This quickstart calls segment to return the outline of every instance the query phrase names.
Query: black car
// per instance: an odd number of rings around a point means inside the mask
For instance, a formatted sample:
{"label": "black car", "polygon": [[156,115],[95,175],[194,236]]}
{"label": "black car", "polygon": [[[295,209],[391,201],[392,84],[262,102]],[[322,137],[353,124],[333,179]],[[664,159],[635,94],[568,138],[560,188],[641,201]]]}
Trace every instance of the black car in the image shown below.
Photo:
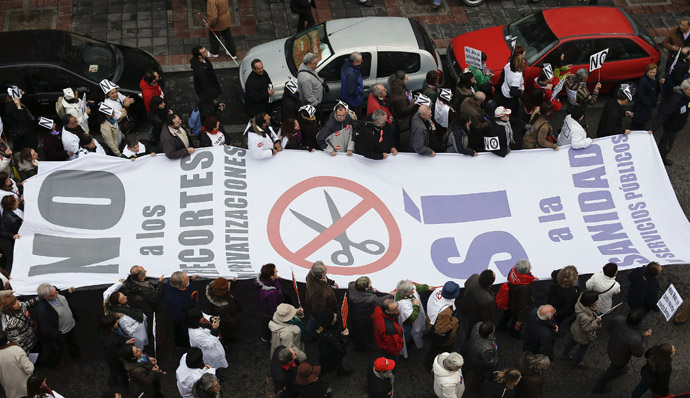
{"label": "black car", "polygon": [[[98,84],[102,79],[107,79],[119,85],[121,93],[139,99],[139,82],[147,70],[156,70],[162,77],[162,69],[154,57],[148,52],[130,47],[103,42],[80,34],[57,30],[30,30],[0,33],[0,86],[5,94],[7,86],[14,85],[26,91],[22,100],[35,117],[41,116],[52,117],[56,116],[55,103],[63,94],[63,89],[69,87],[77,89],[81,95],[86,91],[88,100],[103,101],[104,95]],[[4,112],[4,104],[0,108],[0,112]]]}

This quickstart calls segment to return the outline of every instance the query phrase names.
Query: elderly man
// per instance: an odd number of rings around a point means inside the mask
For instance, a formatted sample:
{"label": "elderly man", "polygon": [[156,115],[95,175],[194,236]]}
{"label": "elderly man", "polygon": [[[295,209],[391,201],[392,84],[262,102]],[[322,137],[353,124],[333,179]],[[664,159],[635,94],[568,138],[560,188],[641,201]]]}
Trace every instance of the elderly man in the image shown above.
{"label": "elderly man", "polygon": [[373,315],[374,336],[378,347],[386,358],[394,360],[399,356],[404,346],[404,338],[402,326],[398,322],[399,309],[396,301],[392,299],[385,299],[380,306],[375,307]]}
{"label": "elderly man", "polygon": [[434,374],[434,392],[437,398],[461,398],[464,393],[465,387],[463,375],[461,369],[464,363],[463,356],[456,352],[445,352],[440,354],[435,358],[432,369]]}
{"label": "elderly man", "polygon": [[315,71],[318,65],[319,60],[315,54],[308,53],[303,57],[303,61],[298,70],[298,89],[301,101],[303,105],[311,105],[317,109],[322,100],[324,87],[323,84],[323,79],[318,76]]}
{"label": "elderly man", "polygon": [[373,335],[373,327],[371,318],[375,307],[380,305],[384,299],[393,297],[392,295],[380,292],[376,289],[372,287],[370,278],[366,276],[362,276],[355,281],[349,282],[347,295],[349,308],[348,327],[350,333],[350,337],[355,343],[355,349],[359,351],[367,351],[371,349],[371,342]]}
{"label": "elderly man", "polygon": [[460,107],[460,111],[469,115],[471,119],[469,142],[469,147],[474,149],[479,148],[483,136],[488,132],[490,124],[488,119],[485,115],[482,106],[487,96],[482,91],[477,91],[477,92],[463,101]]}
{"label": "elderly man", "polygon": [[597,83],[591,94],[587,88],[587,80],[589,76],[588,70],[584,68],[579,68],[575,75],[567,78],[565,86],[569,104],[569,108],[571,112],[576,108],[581,108],[586,109],[589,105],[593,105],[597,102],[599,91],[601,87],[601,83]]}
{"label": "elderly man", "polygon": [[223,398],[223,394],[221,388],[218,378],[214,375],[209,373],[205,373],[194,385],[192,391],[192,395],[197,398]]}
{"label": "elderly man", "polygon": [[667,101],[663,102],[658,111],[657,118],[651,131],[657,131],[662,125],[664,130],[658,145],[661,157],[665,165],[671,166],[674,162],[667,157],[673,147],[674,142],[679,131],[683,129],[687,123],[688,117],[688,103],[690,103],[690,79],[686,79],[678,86],[673,88],[673,93]]}
{"label": "elderly man", "polygon": [[370,159],[385,159],[389,153],[396,155],[398,150],[395,147],[394,139],[391,127],[387,122],[388,117],[386,113],[383,109],[378,109],[371,114],[372,121],[367,121],[361,131],[355,136],[355,150],[357,154],[364,156]]}
{"label": "elderly man", "polygon": [[264,69],[263,64],[260,59],[254,59],[251,63],[252,71],[247,78],[245,86],[245,109],[247,114],[250,118],[260,113],[270,113],[270,99],[274,92],[272,82],[268,74]]}
{"label": "elderly man", "polygon": [[295,347],[286,347],[281,345],[276,348],[273,354],[270,366],[270,370],[274,385],[274,392],[280,397],[296,397],[295,378],[299,364],[306,361],[307,357],[302,351]]}
{"label": "elderly man", "polygon": [[7,335],[4,331],[0,330],[0,383],[3,387],[6,397],[13,398],[25,397],[27,394],[27,380],[34,370],[34,364],[30,362],[26,352],[21,348],[15,344],[9,341]]}
{"label": "elderly man", "polygon": [[84,361],[88,360],[81,354],[81,350],[77,342],[77,337],[74,329],[76,324],[73,314],[67,299],[74,291],[74,287],[70,287],[64,296],[53,286],[47,283],[42,283],[36,288],[39,299],[36,309],[36,317],[41,345],[41,359],[47,365],[60,370],[63,366],[63,358],[66,345],[70,357]]}
{"label": "elderly man", "polygon": [[353,135],[353,121],[345,105],[339,103],[329,117],[328,121],[324,125],[319,131],[316,138],[317,142],[322,149],[333,156],[338,152],[346,152],[347,156],[351,156],[355,147],[355,143]]}
{"label": "elderly man", "polygon": [[483,146],[485,151],[491,152],[501,157],[507,156],[511,150],[511,146],[515,144],[515,132],[510,121],[511,109],[500,106],[494,110],[494,123],[492,123],[487,133],[485,133]]}
{"label": "elderly man", "polygon": [[460,286],[456,283],[452,281],[448,281],[441,287],[434,290],[431,294],[427,303],[426,326],[426,333],[430,335],[430,344],[424,364],[425,367],[431,368],[435,357],[439,354],[454,347],[457,331],[459,324],[459,319],[454,315],[456,307],[455,301],[460,293]]}
{"label": "elderly man", "polygon": [[[532,304],[532,289],[531,285],[536,279],[531,273],[531,263],[527,260],[519,260],[516,264],[510,271],[508,276],[507,289],[508,296],[507,309],[504,313],[499,323],[499,329],[509,327],[512,336],[517,337],[527,316],[527,312]],[[501,290],[506,289],[502,286]],[[497,296],[497,304],[499,304]]]}
{"label": "elderly man", "polygon": [[337,302],[332,286],[338,287],[334,280],[327,278],[327,268],[322,261],[316,261],[312,266],[306,278],[306,285],[305,306],[310,314],[307,327],[312,333],[320,326],[327,326],[325,325],[318,325],[318,320],[322,313],[326,312],[333,313],[339,312],[339,308]]}
{"label": "elderly man", "polygon": [[393,123],[393,119],[392,114],[390,108],[390,104],[389,100],[387,96],[387,90],[385,86],[381,83],[377,83],[371,87],[371,95],[369,95],[367,102],[367,118],[371,115],[378,109],[383,110],[386,114],[386,120],[391,126]]}
{"label": "elderly man", "polygon": [[172,274],[166,286],[166,293],[165,297],[168,307],[170,316],[173,326],[173,331],[176,347],[189,347],[189,339],[187,329],[185,325],[185,313],[188,309],[193,308],[198,304],[198,291],[189,288],[190,279],[193,280],[198,276],[189,277],[181,271],[175,271]]}
{"label": "elderly man", "polygon": [[[126,295],[130,306],[141,309],[150,321],[147,324],[148,327],[149,341],[153,341],[152,330],[154,312],[158,318],[161,312],[161,307],[165,285],[162,283],[165,276],[161,275],[156,282],[156,280],[147,279],[147,273],[146,268],[136,265],[130,268],[130,273],[124,282],[120,291]],[[159,331],[158,335],[160,344],[161,333]]]}
{"label": "elderly man", "polygon": [[542,354],[548,357],[552,362],[554,359],[554,344],[555,336],[558,331],[558,325],[555,324],[554,319],[556,311],[554,307],[550,305],[543,305],[536,308],[536,307],[531,310],[528,317],[525,337],[525,341],[523,345],[523,352],[530,352],[534,354]]}
{"label": "elderly man", "polygon": [[662,43],[668,53],[667,60],[667,65],[671,65],[677,53],[681,48],[690,46],[690,23],[688,17],[682,16],[678,27],[669,29],[667,34]]}
{"label": "elderly man", "polygon": [[182,125],[182,120],[178,115],[173,113],[168,115],[166,121],[166,128],[162,129],[160,137],[160,146],[168,159],[179,159],[192,154],[196,150],[191,145],[188,134]]}
{"label": "elderly man", "polygon": [[342,99],[348,104],[350,109],[355,112],[358,119],[362,119],[362,111],[361,107],[363,102],[363,96],[364,90],[362,73],[360,69],[363,60],[360,52],[353,52],[348,59],[345,60],[341,69],[341,91]]}
{"label": "elderly man", "polygon": [[412,118],[410,124],[411,135],[410,136],[410,147],[416,152],[421,155],[433,157],[437,154],[430,148],[430,137],[435,129],[435,126],[432,120],[432,111],[427,105],[420,105],[416,113]]}

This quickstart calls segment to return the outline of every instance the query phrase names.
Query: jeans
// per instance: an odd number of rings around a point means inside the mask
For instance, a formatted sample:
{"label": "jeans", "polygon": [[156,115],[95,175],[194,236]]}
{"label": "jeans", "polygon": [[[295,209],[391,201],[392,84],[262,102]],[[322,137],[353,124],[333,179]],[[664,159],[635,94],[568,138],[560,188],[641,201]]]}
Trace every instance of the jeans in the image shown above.
{"label": "jeans", "polygon": [[403,331],[405,342],[408,343],[412,340],[411,329],[412,331],[412,325],[409,325],[403,324]]}
{"label": "jeans", "polygon": [[563,358],[568,358],[570,355],[573,349],[576,345],[579,345],[578,351],[576,352],[574,362],[575,360],[575,364],[579,365],[583,364],[584,358],[589,348],[589,344],[578,344],[571,335],[570,339],[564,348],[562,355]]}
{"label": "jeans", "polygon": [[609,367],[603,375],[599,378],[595,384],[594,390],[599,391],[605,389],[608,384],[617,377],[621,375],[626,365],[622,365],[611,363]]}
{"label": "jeans", "polygon": [[641,379],[639,383],[635,388],[632,393],[631,397],[634,398],[641,398],[644,394],[649,388],[644,379]]}

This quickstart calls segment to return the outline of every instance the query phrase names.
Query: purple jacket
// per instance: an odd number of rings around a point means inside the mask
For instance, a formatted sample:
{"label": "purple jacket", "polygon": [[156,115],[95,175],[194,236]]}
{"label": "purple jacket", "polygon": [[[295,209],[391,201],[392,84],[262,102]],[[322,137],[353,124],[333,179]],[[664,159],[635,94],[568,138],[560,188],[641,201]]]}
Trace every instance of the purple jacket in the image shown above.
{"label": "purple jacket", "polygon": [[281,288],[280,280],[274,279],[265,280],[259,277],[258,275],[253,284],[259,288],[258,293],[258,305],[260,313],[265,317],[272,318],[275,311],[278,305],[284,302],[284,294]]}

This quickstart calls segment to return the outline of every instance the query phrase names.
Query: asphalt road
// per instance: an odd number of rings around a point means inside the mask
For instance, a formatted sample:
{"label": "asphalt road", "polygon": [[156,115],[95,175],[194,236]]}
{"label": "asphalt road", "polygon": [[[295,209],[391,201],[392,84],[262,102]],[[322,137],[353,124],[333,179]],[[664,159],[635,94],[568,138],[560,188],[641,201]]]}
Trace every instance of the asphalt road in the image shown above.
{"label": "asphalt road", "polygon": [[[102,360],[96,332],[97,321],[102,315],[101,299],[103,287],[76,291],[74,298],[74,310],[81,320],[77,327],[82,347],[89,358],[87,364],[69,360],[62,371],[36,369],[48,378],[48,385],[66,397],[98,397],[106,388],[107,369]],[[245,322],[240,341],[231,346],[228,357],[232,372],[229,380],[221,384],[226,397],[266,397],[266,382],[269,366],[269,344],[260,341],[260,318],[257,313],[256,290],[249,281],[240,281],[234,293],[242,303]],[[602,374],[608,365],[606,354],[607,332],[603,328],[587,354],[586,361],[590,366],[587,370],[576,369],[567,361],[556,360],[546,374],[545,397],[589,397],[594,380]],[[689,325],[675,326],[662,321],[654,325],[653,335],[646,341],[650,345],[666,342],[674,343],[677,350],[671,382],[671,391],[676,394],[690,391],[690,364]],[[408,360],[400,360],[396,370],[395,397],[433,397],[433,377],[430,371],[420,366],[426,351],[412,348]],[[679,201],[686,214],[690,214],[690,161],[687,155],[690,145],[687,128],[678,135],[675,148],[670,156],[676,163],[667,170]],[[333,387],[334,397],[364,397],[365,365],[376,356],[376,352],[362,353],[351,350],[345,360],[345,366],[356,372],[347,378],[323,377]],[[197,100],[191,86],[191,72],[167,74],[166,93],[171,106],[186,118]],[[238,90],[237,69],[217,71],[226,91],[222,99],[228,106],[222,121],[229,126],[246,125]],[[182,352],[169,346],[159,346],[157,355],[161,369],[168,373],[162,377],[163,392],[166,397],[178,397],[174,374]],[[690,297],[690,275],[684,265],[666,267],[660,277],[663,290],[672,282],[683,297]],[[639,380],[639,370],[643,363],[643,359],[635,359],[628,373],[615,381],[614,391],[603,397],[628,397]],[[522,342],[499,332],[498,343],[502,367],[512,366],[521,351]],[[535,282],[535,303],[543,303],[551,281]],[[624,300],[628,292],[627,271],[622,271],[618,278],[624,289],[617,302]],[[595,125],[599,119],[603,98],[599,105],[588,112],[587,117]],[[307,347],[307,354],[310,361],[318,362],[316,346],[312,344]],[[556,353],[563,348],[567,338],[559,338],[556,343]],[[558,126],[565,114],[554,116],[554,124]],[[192,287],[202,288],[207,281],[192,282]],[[617,312],[625,313],[628,307],[624,304]],[[241,135],[235,134],[232,141],[241,140]],[[284,289],[289,290],[289,283],[285,280]],[[343,290],[337,293],[342,300]],[[588,277],[582,276],[581,283]]]}

